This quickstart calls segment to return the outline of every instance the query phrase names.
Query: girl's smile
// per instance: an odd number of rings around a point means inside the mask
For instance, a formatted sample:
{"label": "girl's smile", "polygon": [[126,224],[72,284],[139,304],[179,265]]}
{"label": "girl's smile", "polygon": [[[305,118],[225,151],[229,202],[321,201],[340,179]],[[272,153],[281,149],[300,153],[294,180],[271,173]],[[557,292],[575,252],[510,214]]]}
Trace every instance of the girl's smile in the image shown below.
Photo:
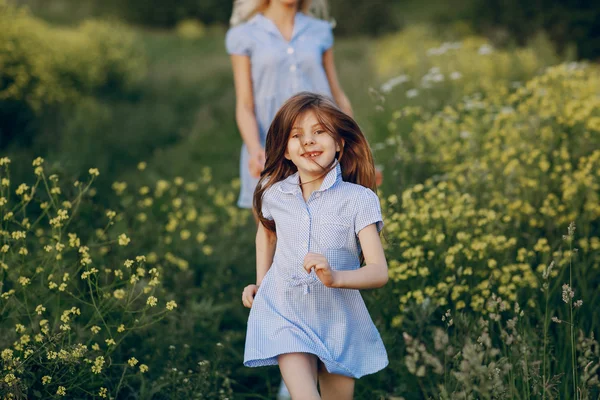
{"label": "girl's smile", "polygon": [[303,157],[309,158],[313,158],[318,156],[322,154],[322,152],[318,151],[314,152],[307,152],[303,154]]}

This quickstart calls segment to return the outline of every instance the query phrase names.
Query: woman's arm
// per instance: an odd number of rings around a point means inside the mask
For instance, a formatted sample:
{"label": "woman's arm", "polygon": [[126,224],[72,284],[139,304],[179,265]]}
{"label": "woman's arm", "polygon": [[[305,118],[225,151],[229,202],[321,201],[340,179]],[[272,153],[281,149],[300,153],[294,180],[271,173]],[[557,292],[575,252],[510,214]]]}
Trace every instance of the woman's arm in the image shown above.
{"label": "woman's arm", "polygon": [[256,260],[257,276],[256,285],[260,285],[264,277],[270,268],[272,264],[277,242],[277,238],[276,233],[268,230],[259,222],[256,238]]}
{"label": "woman's arm", "polygon": [[360,243],[365,259],[366,265],[356,270],[346,271],[334,271],[335,278],[332,287],[355,289],[365,289],[382,287],[388,282],[388,268],[387,263],[379,235],[375,224],[370,224],[358,233]]}
{"label": "woman's arm", "polygon": [[[329,48],[323,55],[323,63],[330,86],[334,100],[343,112],[352,117],[354,117],[352,108],[349,100],[342,89],[338,79],[335,67],[333,52],[333,48]],[[377,186],[381,185],[383,179],[383,175],[380,169],[376,167],[376,182]]]}
{"label": "woman's arm", "polygon": [[332,48],[330,48],[323,53],[323,64],[329,83],[332,94],[334,100],[341,110],[353,118],[353,111],[349,100],[342,89],[337,76]]}
{"label": "woman's arm", "polygon": [[253,176],[258,177],[264,166],[264,160],[265,156],[264,151],[260,142],[258,126],[254,110],[254,100],[252,88],[250,56],[232,54],[231,59],[233,69],[236,99],[236,122],[242,138],[247,147],[250,157],[250,171]]}

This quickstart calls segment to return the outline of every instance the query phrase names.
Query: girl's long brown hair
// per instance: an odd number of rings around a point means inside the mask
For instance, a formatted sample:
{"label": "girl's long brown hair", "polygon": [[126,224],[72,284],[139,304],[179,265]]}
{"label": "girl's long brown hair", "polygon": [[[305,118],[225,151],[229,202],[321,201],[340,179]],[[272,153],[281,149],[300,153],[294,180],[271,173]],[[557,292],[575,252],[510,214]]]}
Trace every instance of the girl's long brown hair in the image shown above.
{"label": "girl's long brown hair", "polygon": [[[253,205],[260,221],[268,230],[275,232],[275,222],[264,218],[262,211],[263,194],[276,183],[295,173],[298,169],[291,161],[285,158],[285,154],[288,142],[293,125],[299,116],[309,111],[313,111],[318,121],[339,146],[340,150],[336,157],[340,164],[344,181],[361,185],[376,192],[376,179],[374,162],[368,142],[357,124],[352,118],[341,111],[329,98],[315,93],[301,92],[287,100],[277,113],[269,128],[266,141],[266,160],[264,169],[254,192]],[[333,163],[324,169],[324,175],[335,167],[335,159]]]}

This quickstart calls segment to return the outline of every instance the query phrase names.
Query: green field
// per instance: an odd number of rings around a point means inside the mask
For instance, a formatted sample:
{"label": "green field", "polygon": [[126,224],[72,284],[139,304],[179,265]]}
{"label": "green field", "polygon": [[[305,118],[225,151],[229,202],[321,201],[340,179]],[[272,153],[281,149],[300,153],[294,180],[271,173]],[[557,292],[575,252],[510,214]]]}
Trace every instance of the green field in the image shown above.
{"label": "green field", "polygon": [[[175,31],[141,29],[102,22],[82,28],[46,25],[32,17],[12,17],[0,6],[0,22],[7,25],[0,39],[0,108],[3,138],[0,165],[0,310],[0,398],[71,398],[210,399],[269,399],[275,396],[280,378],[277,367],[249,369],[242,366],[247,311],[239,300],[242,288],[254,280],[254,225],[248,211],[236,209],[240,139],[234,120],[235,97],[229,59],[224,50],[224,27],[211,27],[201,38],[185,39]],[[386,225],[383,237],[391,278],[385,288],[362,292],[388,351],[390,366],[357,382],[356,399],[484,398],[499,399],[597,398],[599,354],[597,339],[600,273],[600,99],[600,71],[595,64],[563,63],[542,35],[526,47],[497,48],[461,25],[446,31],[414,23],[397,33],[380,38],[356,37],[336,40],[335,55],[339,77],[385,177],[379,192]]]}

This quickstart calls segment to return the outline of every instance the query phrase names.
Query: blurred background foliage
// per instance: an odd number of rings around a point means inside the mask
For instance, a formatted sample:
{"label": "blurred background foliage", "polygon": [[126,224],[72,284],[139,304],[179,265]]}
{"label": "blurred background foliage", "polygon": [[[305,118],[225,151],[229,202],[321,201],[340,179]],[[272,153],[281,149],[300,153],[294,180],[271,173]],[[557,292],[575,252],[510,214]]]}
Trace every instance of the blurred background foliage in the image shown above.
{"label": "blurred background foliage", "polygon": [[[433,22],[442,29],[456,21],[464,21],[478,33],[490,37],[494,43],[503,44],[513,42],[522,45],[541,31],[545,31],[561,53],[576,43],[577,58],[595,59],[600,56],[600,12],[593,1],[545,0],[451,0],[447,1],[435,0],[418,1],[412,0],[330,0],[331,15],[337,24],[336,35],[379,35],[395,31],[408,23],[419,22]],[[196,19],[205,24],[227,24],[231,13],[232,1],[212,0],[123,0],[13,0],[18,3],[31,5],[36,12],[50,19],[63,22],[83,17],[114,16],[137,25],[156,28],[171,28],[184,19]]]}
{"label": "blurred background foliage", "polygon": [[[530,368],[532,375],[502,376],[507,399],[528,385],[559,398],[571,398],[571,376],[553,377],[549,383],[540,376],[541,360],[550,364],[543,377],[564,374],[571,366],[568,328],[548,324],[550,314],[567,322],[570,310],[560,298],[561,284],[569,281],[570,244],[580,248],[571,284],[584,300],[577,323],[586,332],[597,332],[600,320],[597,314],[600,259],[599,159],[600,105],[598,101],[599,7],[583,2],[450,0],[434,1],[332,0],[331,15],[336,21],[336,63],[340,79],[385,176],[381,191],[386,220],[391,282],[381,290],[363,292],[390,355],[389,369],[358,381],[356,398],[370,399],[393,395],[413,399],[442,396],[435,351],[438,345],[431,336],[451,341],[456,351],[444,370],[470,376],[462,367],[476,361],[482,382],[499,364]],[[31,160],[43,155],[47,172],[60,176],[65,195],[71,194],[70,183],[97,167],[101,172],[85,196],[87,204],[74,223],[85,237],[96,243],[95,226],[108,206],[118,212],[114,236],[125,231],[132,239],[131,247],[121,248],[111,242],[92,249],[98,259],[120,265],[124,258],[151,253],[164,279],[157,294],[162,306],[167,298],[177,301],[178,309],[156,325],[127,338],[114,354],[116,364],[133,355],[151,367],[148,377],[127,375],[125,392],[143,398],[225,398],[232,391],[241,398],[272,398],[280,381],[277,369],[246,369],[241,364],[247,312],[238,302],[240,287],[254,279],[252,222],[250,214],[235,207],[240,139],[233,116],[235,97],[229,59],[224,50],[224,37],[232,1],[221,0],[176,1],[0,0],[0,151],[11,158],[9,204],[19,204],[13,186],[32,181]],[[20,299],[63,298],[44,284],[45,273],[17,253],[2,283],[16,290]],[[595,355],[594,339],[581,339],[581,380],[597,389],[597,368],[586,377],[583,369]],[[496,347],[507,345],[500,359],[480,350],[470,353],[466,341],[490,334]],[[114,395],[122,370],[107,367],[104,375],[85,382],[90,388],[105,384]],[[452,309],[457,325],[449,339],[438,333],[446,309]],[[14,325],[0,325],[0,349],[17,339]],[[502,305],[503,321],[490,321],[496,331],[487,332],[476,321],[494,314]],[[561,238],[569,221],[576,220],[579,236],[567,244]],[[43,359],[24,381],[38,390]],[[27,243],[33,257],[47,257],[31,232]],[[468,379],[443,385],[453,393],[477,389],[464,384]],[[24,290],[19,282],[30,275],[36,290]],[[33,222],[38,212],[39,194],[30,206]],[[22,309],[12,308],[11,323],[20,320]],[[61,314],[57,305],[46,307],[54,319]],[[556,260],[556,268],[542,279],[550,260]],[[115,280],[102,278],[108,295]],[[505,299],[489,305],[492,291]],[[517,301],[526,311],[524,319],[513,305]],[[79,328],[72,340],[88,339]],[[590,64],[565,62],[588,57]],[[511,320],[519,316],[518,333]]]}

